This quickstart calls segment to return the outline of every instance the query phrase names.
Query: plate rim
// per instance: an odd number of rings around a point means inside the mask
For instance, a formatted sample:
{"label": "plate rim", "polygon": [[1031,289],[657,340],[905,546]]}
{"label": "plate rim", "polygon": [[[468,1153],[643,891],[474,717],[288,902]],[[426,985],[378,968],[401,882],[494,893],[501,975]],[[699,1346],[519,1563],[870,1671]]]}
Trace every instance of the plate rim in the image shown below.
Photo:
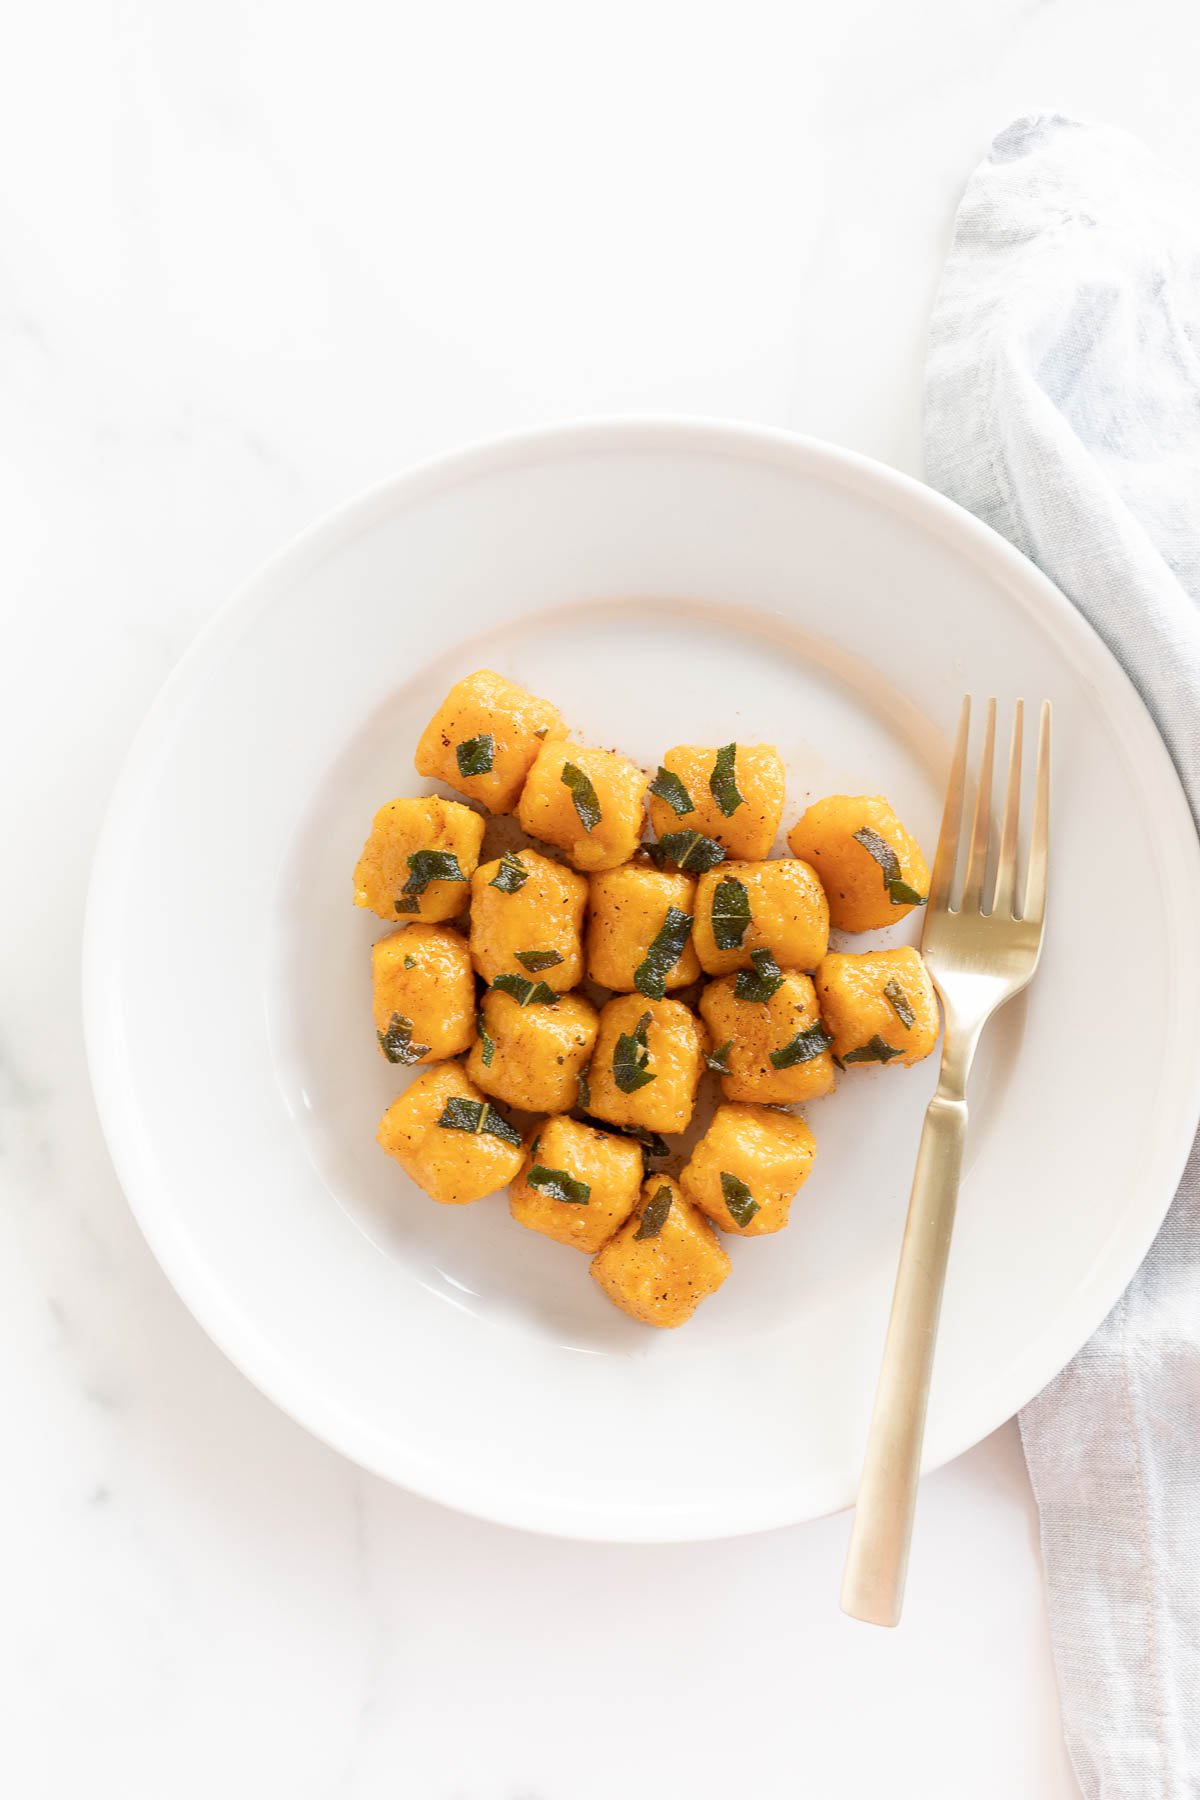
{"label": "plate rim", "polygon": [[[724,1522],[707,1511],[657,1518],[652,1504],[570,1503],[564,1497],[463,1493],[478,1484],[442,1478],[414,1451],[406,1458],[382,1454],[372,1432],[289,1390],[286,1375],[247,1319],[224,1305],[217,1285],[188,1254],[186,1238],[172,1220],[169,1193],[140,1178],[138,1147],[140,1114],[114,1075],[121,1061],[106,975],[105,942],[112,932],[119,875],[139,799],[167,736],[176,703],[203,674],[234,629],[243,630],[297,572],[387,515],[444,488],[527,463],[598,451],[694,453],[814,467],[971,555],[1053,628],[1077,672],[1089,659],[1123,690],[1139,722],[1141,740],[1131,753],[1138,766],[1157,761],[1164,800],[1177,814],[1166,849],[1193,890],[1200,882],[1200,841],[1178,772],[1141,693],[1097,631],[1047,576],[991,527],[928,485],[869,456],[805,434],[748,422],[690,415],[617,414],[528,428],[486,438],[418,462],[376,483],[325,513],[269,557],[215,609],[164,680],[129,744],[108,803],[92,859],[82,938],[82,999],[85,1052],[101,1129],[118,1181],[149,1248],[180,1299],[217,1348],[264,1396],[318,1439],[382,1479],[468,1515],[539,1533],[577,1540],[640,1543],[710,1541],[798,1523],[853,1505],[853,1492],[828,1493],[816,1509],[799,1502],[751,1519],[741,1505]],[[1145,1207],[1118,1275],[1097,1284],[1081,1335],[1077,1321],[1051,1335],[1057,1346],[1013,1408],[981,1430],[973,1425],[927,1455],[921,1473],[929,1474],[983,1440],[1045,1387],[1091,1337],[1140,1268],[1174,1197],[1197,1131],[1180,1107],[1160,1199]],[[1197,1039],[1193,1087],[1200,1092],[1200,1043]]]}

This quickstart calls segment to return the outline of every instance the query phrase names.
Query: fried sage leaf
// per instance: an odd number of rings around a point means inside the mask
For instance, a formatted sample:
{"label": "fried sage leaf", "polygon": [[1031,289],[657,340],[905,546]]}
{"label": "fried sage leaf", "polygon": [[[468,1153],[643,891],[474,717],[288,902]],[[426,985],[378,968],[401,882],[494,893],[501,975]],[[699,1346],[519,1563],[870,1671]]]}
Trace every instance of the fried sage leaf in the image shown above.
{"label": "fried sage leaf", "polygon": [[501,858],[499,867],[489,886],[496,888],[505,893],[514,893],[520,889],[529,878],[529,872],[522,863],[519,855],[509,851]]}
{"label": "fried sage leaf", "polygon": [[691,797],[681,778],[675,773],[660,765],[656,775],[649,785],[649,791],[666,802],[679,817],[695,810]]}
{"label": "fried sage leaf", "polygon": [[745,932],[752,920],[748,892],[744,883],[731,876],[726,876],[718,883],[714,893],[710,917],[714,941],[717,949],[727,951],[741,947]]}
{"label": "fried sage leaf", "polygon": [[738,1226],[745,1227],[760,1209],[759,1204],[755,1201],[747,1184],[734,1175],[726,1171],[722,1171],[720,1176],[724,1200],[730,1215]]}
{"label": "fried sage leaf", "polygon": [[656,1079],[656,1075],[649,1070],[648,1029],[652,1015],[647,1012],[642,1015],[633,1034],[620,1033],[614,1047],[612,1064],[614,1080],[623,1093],[633,1093]]}
{"label": "fried sage leaf", "polygon": [[660,868],[668,861],[674,862],[679,869],[701,873],[716,866],[725,859],[726,853],[723,847],[714,840],[694,831],[666,833],[654,844],[645,846],[652,859]]}
{"label": "fried sage leaf", "polygon": [[506,992],[516,999],[522,1008],[530,1003],[553,1003],[560,997],[543,981],[535,983],[515,974],[501,974],[492,981],[491,988]]}
{"label": "fried sage leaf", "polygon": [[635,970],[634,983],[636,990],[652,1000],[660,1000],[665,997],[666,979],[681,957],[693,927],[692,915],[671,905],[666,911],[662,925],[649,946],[645,957]]}
{"label": "fried sage leaf", "polygon": [[726,1074],[730,1072],[728,1059],[733,1046],[733,1040],[729,1039],[715,1050],[707,1054],[705,1060],[709,1069],[720,1074]]}
{"label": "fried sage leaf", "polygon": [[634,1138],[641,1144],[645,1156],[651,1158],[662,1158],[670,1155],[670,1148],[666,1141],[659,1133],[641,1126],[628,1126],[619,1128],[621,1134]]}
{"label": "fried sage leaf", "polygon": [[644,1209],[639,1226],[634,1235],[634,1241],[642,1241],[657,1237],[661,1232],[670,1212],[673,1197],[670,1189],[665,1183],[651,1199]]}
{"label": "fried sage leaf", "polygon": [[744,802],[744,798],[738,790],[735,777],[736,743],[731,743],[718,750],[709,784],[711,793],[724,817],[731,817]]}
{"label": "fried sage leaf", "polygon": [[787,1044],[770,1054],[770,1062],[777,1069],[786,1069],[815,1058],[831,1047],[833,1040],[822,1022],[819,1021],[810,1027],[797,1033]]}
{"label": "fried sage leaf", "polygon": [[493,734],[487,732],[456,744],[456,758],[460,775],[465,778],[483,775],[492,771],[494,763],[495,739]]}
{"label": "fried sage leaf", "polygon": [[571,1175],[566,1170],[550,1169],[536,1164],[529,1172],[526,1178],[528,1185],[546,1194],[549,1198],[571,1204],[585,1205],[589,1203],[591,1189],[588,1183]]}
{"label": "fried sage leaf", "polygon": [[568,762],[563,765],[560,779],[571,791],[576,812],[585,829],[590,832],[601,822],[602,812],[594,786],[586,773],[573,763]]}
{"label": "fried sage leaf", "polygon": [[536,973],[563,963],[563,958],[558,952],[550,950],[515,951],[516,958],[530,973]]}
{"label": "fried sage leaf", "polygon": [[521,1133],[490,1104],[456,1096],[449,1099],[437,1123],[442,1129],[462,1131],[473,1134],[489,1134],[514,1147],[522,1143]]}
{"label": "fried sage leaf", "polygon": [[869,827],[863,827],[851,835],[868,852],[880,867],[884,885],[894,905],[925,905],[926,897],[922,896],[902,879],[900,861],[895,849],[879,834]]}
{"label": "fried sage leaf", "polygon": [[387,1030],[376,1033],[381,1050],[390,1063],[408,1065],[417,1063],[428,1053],[430,1046],[414,1042],[412,1037],[413,1025],[410,1019],[398,1013],[392,1013]]}
{"label": "fried sage leaf", "polygon": [[769,949],[751,951],[752,970],[740,970],[736,978],[734,991],[736,999],[759,1004],[766,1004],[783,984],[784,976]]}
{"label": "fried sage leaf", "polygon": [[915,1024],[915,1013],[907,996],[897,980],[891,979],[883,989],[883,996],[888,1002],[904,1027],[909,1030]]}
{"label": "fried sage leaf", "polygon": [[661,1135],[647,1128],[638,1126],[607,1128],[637,1141],[641,1147],[643,1163],[643,1178],[648,1179],[653,1172],[651,1165],[652,1161],[666,1157],[670,1154],[670,1147]]}
{"label": "fried sage leaf", "polygon": [[495,1044],[487,1029],[484,1012],[481,1007],[477,1013],[477,1031],[481,1048],[481,1061],[486,1068],[491,1068],[495,1052]]}
{"label": "fried sage leaf", "polygon": [[927,896],[922,896],[908,884],[902,880],[894,880],[887,884],[890,899],[894,905],[924,906],[927,902]]}
{"label": "fried sage leaf", "polygon": [[[402,891],[403,895],[421,895],[432,881],[437,880],[462,883],[467,882],[467,876],[462,872],[456,856],[448,852],[423,849],[408,855],[407,860],[410,873]],[[396,910],[401,910],[398,901]]]}
{"label": "fried sage leaf", "polygon": [[864,826],[852,834],[854,840],[860,844],[876,862],[881,869],[884,886],[901,876],[901,869],[898,855],[892,846],[878,833],[871,828]]}
{"label": "fried sage leaf", "polygon": [[877,1033],[863,1045],[845,1055],[842,1059],[843,1065],[876,1062],[884,1064],[905,1053],[901,1050],[891,1046]]}

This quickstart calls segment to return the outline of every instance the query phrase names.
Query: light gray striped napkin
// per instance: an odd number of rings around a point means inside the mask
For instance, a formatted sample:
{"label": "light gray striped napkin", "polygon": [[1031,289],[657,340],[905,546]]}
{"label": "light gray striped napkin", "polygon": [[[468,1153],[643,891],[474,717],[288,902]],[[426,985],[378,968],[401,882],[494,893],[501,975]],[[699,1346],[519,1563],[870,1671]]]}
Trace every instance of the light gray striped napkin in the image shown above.
{"label": "light gray striped napkin", "polygon": [[[928,480],[1013,542],[1072,599],[1124,665],[1156,719],[1200,822],[1200,196],[1124,132],[1043,114],[1018,120],[999,136],[967,185],[932,323],[927,375],[925,448]],[[1196,1800],[1200,1795],[1200,1140],[1170,1213],[1141,1271],[1093,1339],[1019,1419],[1040,1517],[1049,1609],[1068,1746],[1086,1800]]]}

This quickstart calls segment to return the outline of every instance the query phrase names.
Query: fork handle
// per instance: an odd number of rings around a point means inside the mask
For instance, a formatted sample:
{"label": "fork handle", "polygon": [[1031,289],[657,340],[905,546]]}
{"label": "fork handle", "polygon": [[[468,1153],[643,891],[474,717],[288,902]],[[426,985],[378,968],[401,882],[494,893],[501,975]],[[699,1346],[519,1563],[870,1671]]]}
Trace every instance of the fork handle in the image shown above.
{"label": "fork handle", "polygon": [[950,1069],[943,1063],[942,1081],[926,1113],[916,1164],[891,1311],[840,1598],[843,1611],[856,1618],[881,1625],[896,1626],[901,1614],[936,1336],[960,1179],[967,1120],[965,1079],[974,1045],[960,1046]]}

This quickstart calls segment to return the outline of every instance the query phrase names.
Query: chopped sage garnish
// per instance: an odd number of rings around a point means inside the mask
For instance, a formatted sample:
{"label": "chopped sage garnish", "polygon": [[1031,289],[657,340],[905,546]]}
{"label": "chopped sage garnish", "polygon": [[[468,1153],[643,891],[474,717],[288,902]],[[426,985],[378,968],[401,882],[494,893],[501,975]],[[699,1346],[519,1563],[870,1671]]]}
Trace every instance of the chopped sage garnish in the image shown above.
{"label": "chopped sage garnish", "polygon": [[716,948],[723,951],[741,948],[744,935],[751,922],[751,914],[748,892],[744,883],[731,876],[726,876],[718,883],[713,896],[711,912],[711,927]]}
{"label": "chopped sage garnish", "polygon": [[920,906],[927,904],[927,896],[922,896],[908,884],[902,880],[895,880],[888,883],[889,897],[894,905],[915,905]]}
{"label": "chopped sage garnish", "polygon": [[[648,1179],[653,1172],[650,1165],[653,1160],[670,1156],[670,1147],[660,1134],[640,1126],[620,1126],[589,1116],[585,1121],[589,1128],[610,1136],[618,1136],[637,1141],[642,1151],[644,1178]],[[590,1091],[587,1104],[590,1104]]]}
{"label": "chopped sage garnish", "polygon": [[562,963],[563,959],[559,953],[553,950],[515,951],[516,959],[530,972],[537,973]]}
{"label": "chopped sage garnish", "polygon": [[660,867],[667,861],[673,861],[679,869],[702,873],[725,861],[726,851],[715,840],[694,831],[666,833],[655,844],[646,846],[652,860]]}
{"label": "chopped sage garnish", "polygon": [[519,855],[508,851],[500,860],[500,865],[489,886],[496,888],[505,893],[514,893],[520,889],[529,877],[529,872],[522,863]]}
{"label": "chopped sage garnish", "polygon": [[691,797],[681,778],[675,773],[660,765],[656,777],[649,783],[649,791],[666,802],[679,817],[695,810]]}
{"label": "chopped sage garnish", "polygon": [[416,967],[416,958],[409,954],[405,954],[403,961],[405,970],[409,970]]}
{"label": "chopped sage garnish", "polygon": [[390,1063],[408,1065],[415,1064],[428,1053],[430,1046],[414,1042],[412,1038],[413,1026],[411,1020],[398,1013],[393,1013],[386,1030],[377,1032],[378,1042],[385,1057]]}
{"label": "chopped sage garnish", "polygon": [[577,1076],[577,1104],[580,1109],[587,1110],[591,1103],[591,1095],[587,1069],[582,1069]]}
{"label": "chopped sage garnish", "polygon": [[915,1013],[907,996],[897,980],[891,979],[883,989],[883,996],[888,1002],[905,1028],[909,1029],[915,1024]]}
{"label": "chopped sage garnish", "polygon": [[559,779],[571,790],[576,812],[585,829],[590,832],[601,822],[602,812],[594,786],[588,776],[575,763],[565,762]]}
{"label": "chopped sage garnish", "polygon": [[722,1171],[720,1176],[723,1196],[728,1212],[737,1225],[745,1227],[760,1209],[746,1183],[727,1171]]}
{"label": "chopped sage garnish", "polygon": [[751,951],[752,970],[740,970],[736,978],[734,991],[736,999],[766,1005],[783,984],[783,975],[769,948]]}
{"label": "chopped sage garnish", "polygon": [[662,1000],[665,995],[667,977],[682,955],[693,926],[692,915],[671,905],[665,913],[663,923],[648,948],[646,956],[635,971],[634,984],[637,991],[652,1000]]}
{"label": "chopped sage garnish", "polygon": [[730,818],[745,801],[737,788],[735,776],[736,743],[731,743],[718,750],[709,784],[712,795],[723,815]]}
{"label": "chopped sage garnish", "polygon": [[[432,850],[420,850],[407,856],[410,873],[402,891],[403,895],[421,895],[433,880],[465,883],[468,877],[462,872],[456,856],[448,852]],[[398,901],[396,910],[401,910]]]}
{"label": "chopped sage garnish", "polygon": [[728,1060],[734,1041],[730,1039],[711,1053],[706,1054],[706,1063],[709,1069],[720,1074],[726,1074],[730,1073]]}
{"label": "chopped sage garnish", "polygon": [[815,1058],[831,1047],[833,1040],[822,1022],[818,1022],[810,1027],[797,1033],[786,1045],[770,1054],[770,1062],[777,1069],[786,1069]]}
{"label": "chopped sage garnish", "polygon": [[652,1015],[647,1011],[641,1017],[632,1034],[623,1033],[619,1035],[613,1053],[613,1076],[619,1089],[625,1093],[633,1093],[656,1079],[656,1075],[647,1068],[649,1059],[648,1030]]}
{"label": "chopped sage garnish", "polygon": [[560,997],[543,981],[535,983],[515,974],[501,974],[492,980],[491,988],[510,994],[523,1007],[531,1003],[553,1003]]}
{"label": "chopped sage garnish", "polygon": [[645,1206],[638,1228],[634,1235],[634,1241],[642,1241],[656,1237],[660,1234],[669,1214],[672,1203],[672,1193],[670,1187],[664,1184]]}
{"label": "chopped sage garnish", "polygon": [[842,1059],[843,1064],[879,1062],[885,1064],[894,1058],[904,1055],[903,1051],[889,1045],[880,1035],[876,1034],[860,1047],[846,1054]]}
{"label": "chopped sage garnish", "polygon": [[621,1135],[626,1136],[639,1142],[642,1153],[644,1178],[648,1179],[653,1172],[651,1164],[654,1160],[666,1157],[670,1154],[670,1148],[661,1134],[639,1126],[627,1126],[619,1129]]}
{"label": "chopped sage garnish", "polygon": [[516,1128],[489,1104],[456,1096],[449,1099],[437,1123],[442,1129],[463,1131],[473,1134],[489,1134],[513,1146],[520,1146],[522,1139]]}
{"label": "chopped sage garnish", "polygon": [[640,1126],[627,1126],[618,1128],[622,1134],[636,1139],[641,1145],[646,1156],[653,1158],[662,1158],[670,1155],[670,1147],[659,1133]]}
{"label": "chopped sage garnish", "polygon": [[648,1125],[621,1125],[622,1136],[637,1139],[647,1156],[670,1156],[671,1147],[665,1138],[659,1138],[657,1130],[649,1130]]}
{"label": "chopped sage garnish", "polygon": [[585,1205],[589,1203],[591,1189],[589,1184],[572,1176],[565,1170],[550,1169],[536,1164],[525,1177],[528,1185],[539,1190],[549,1198],[571,1204]]}
{"label": "chopped sage garnish", "polygon": [[477,1031],[481,1048],[481,1060],[485,1068],[491,1068],[494,1057],[495,1044],[487,1029],[484,1012],[481,1007],[477,1013]]}
{"label": "chopped sage garnish", "polygon": [[882,836],[869,827],[863,827],[852,834],[855,841],[859,842],[868,852],[880,867],[884,884],[894,905],[924,905],[927,898],[922,896],[901,878],[901,865],[896,851]]}
{"label": "chopped sage garnish", "polygon": [[881,869],[885,887],[891,881],[899,878],[901,872],[899,858],[893,847],[878,833],[869,827],[863,827],[853,833],[853,837],[868,853],[876,862]]}
{"label": "chopped sage garnish", "polygon": [[456,744],[456,758],[460,775],[465,778],[483,775],[492,771],[494,762],[495,739],[493,734],[487,732]]}

